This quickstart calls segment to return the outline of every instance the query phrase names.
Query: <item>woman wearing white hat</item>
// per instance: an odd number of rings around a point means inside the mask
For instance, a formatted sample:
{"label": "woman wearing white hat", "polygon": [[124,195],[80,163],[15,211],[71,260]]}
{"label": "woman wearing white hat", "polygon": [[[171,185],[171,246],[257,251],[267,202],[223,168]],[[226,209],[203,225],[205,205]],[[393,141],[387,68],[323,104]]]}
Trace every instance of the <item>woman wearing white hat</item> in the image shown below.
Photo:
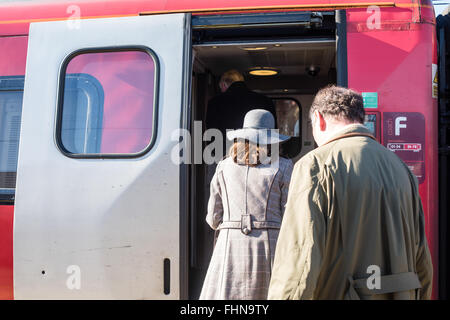
{"label": "woman wearing white hat", "polygon": [[228,157],[218,163],[211,185],[211,190],[206,221],[215,230],[219,231],[216,244],[199,299],[266,299],[277,240],[288,192],[293,165],[290,160],[275,156],[278,144],[290,138],[276,132],[273,115],[265,110],[258,109],[247,112],[242,129],[227,132],[227,139],[235,141]]}

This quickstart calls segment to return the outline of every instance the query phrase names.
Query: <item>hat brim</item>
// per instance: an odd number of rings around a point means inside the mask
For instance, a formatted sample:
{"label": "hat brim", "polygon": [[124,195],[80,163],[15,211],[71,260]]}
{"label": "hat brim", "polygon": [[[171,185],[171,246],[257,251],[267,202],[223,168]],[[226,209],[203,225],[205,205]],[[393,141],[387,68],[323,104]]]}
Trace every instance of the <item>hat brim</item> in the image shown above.
{"label": "hat brim", "polygon": [[279,134],[276,130],[270,129],[259,129],[245,128],[243,129],[239,129],[227,132],[227,138],[230,140],[240,139],[244,139],[256,144],[264,145],[268,145],[281,143],[286,141],[290,139],[290,137],[285,135]]}

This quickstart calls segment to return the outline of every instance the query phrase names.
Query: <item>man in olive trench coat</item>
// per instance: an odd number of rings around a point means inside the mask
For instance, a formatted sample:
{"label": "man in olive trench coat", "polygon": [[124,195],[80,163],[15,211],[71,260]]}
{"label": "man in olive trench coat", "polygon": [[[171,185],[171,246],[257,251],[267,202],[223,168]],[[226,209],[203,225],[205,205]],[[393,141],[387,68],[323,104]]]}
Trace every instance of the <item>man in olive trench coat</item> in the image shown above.
{"label": "man in olive trench coat", "polygon": [[395,154],[379,144],[362,124],[364,120],[363,100],[360,94],[348,89],[328,86],[317,94],[310,112],[314,137],[319,147],[302,158],[294,167],[288,198],[277,245],[268,296],[269,299],[429,299],[432,291],[432,264],[424,228],[424,216],[418,189],[418,181],[408,168]]}

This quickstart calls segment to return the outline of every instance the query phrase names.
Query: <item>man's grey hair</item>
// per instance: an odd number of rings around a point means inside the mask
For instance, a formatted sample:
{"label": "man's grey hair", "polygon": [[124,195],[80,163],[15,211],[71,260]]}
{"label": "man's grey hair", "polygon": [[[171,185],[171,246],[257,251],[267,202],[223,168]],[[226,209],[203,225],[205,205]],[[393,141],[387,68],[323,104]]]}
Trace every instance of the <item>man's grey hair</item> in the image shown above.
{"label": "man's grey hair", "polygon": [[343,121],[360,123],[364,123],[365,112],[364,108],[362,95],[353,90],[332,85],[334,86],[329,86],[322,89],[317,93],[310,109],[310,119],[316,110],[325,117]]}

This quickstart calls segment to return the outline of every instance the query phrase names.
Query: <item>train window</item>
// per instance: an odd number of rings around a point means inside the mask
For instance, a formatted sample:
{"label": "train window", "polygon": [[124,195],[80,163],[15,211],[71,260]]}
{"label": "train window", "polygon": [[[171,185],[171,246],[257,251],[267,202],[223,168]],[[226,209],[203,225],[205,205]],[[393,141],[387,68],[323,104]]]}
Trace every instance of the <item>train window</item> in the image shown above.
{"label": "train window", "polygon": [[0,200],[13,200],[16,183],[16,176],[18,156],[19,139],[22,109],[23,87],[23,77],[0,77]]}
{"label": "train window", "polygon": [[88,51],[77,52],[66,60],[61,78],[62,88],[58,113],[57,141],[60,148],[66,155],[79,158],[132,157],[141,155],[149,150],[154,139],[155,129],[157,70],[157,62],[154,54],[148,50],[141,48],[122,48],[118,51],[108,50]]}
{"label": "train window", "polygon": [[301,107],[300,103],[295,100],[291,98],[275,98],[273,100],[275,105],[277,116],[277,126],[281,134],[283,134],[291,137],[291,139],[281,145],[281,155],[290,158],[294,158],[300,153],[301,149]]}

